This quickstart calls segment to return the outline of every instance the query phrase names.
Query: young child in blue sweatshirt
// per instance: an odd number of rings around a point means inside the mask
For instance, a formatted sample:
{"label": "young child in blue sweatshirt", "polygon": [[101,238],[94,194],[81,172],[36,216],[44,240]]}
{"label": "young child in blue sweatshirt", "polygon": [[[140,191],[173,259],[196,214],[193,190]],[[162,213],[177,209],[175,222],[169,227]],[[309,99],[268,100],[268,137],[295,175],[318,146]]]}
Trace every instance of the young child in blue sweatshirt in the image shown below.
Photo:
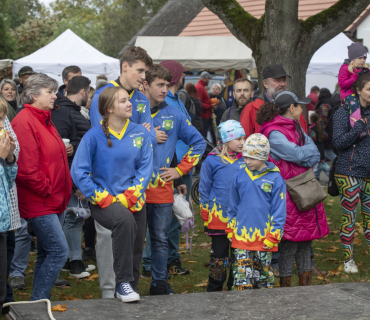
{"label": "young child in blue sweatshirt", "polygon": [[[101,226],[112,231],[113,265],[116,284],[116,297],[123,302],[128,302],[140,300],[139,294],[135,292],[140,276],[140,262],[144,245],[146,223],[145,192],[152,174],[153,162],[153,156],[150,135],[146,128],[142,125],[134,123],[129,120],[132,115],[132,106],[127,91],[119,87],[110,87],[103,90],[99,97],[99,111],[102,116],[102,123],[88,131],[81,140],[72,164],[71,173],[74,182],[77,187],[91,203],[91,215]],[[98,263],[102,265],[107,261],[99,261],[97,256]]]}
{"label": "young child in blue sweatshirt", "polygon": [[231,246],[234,250],[234,264],[233,268],[234,282],[233,290],[242,290],[256,288],[272,288],[274,284],[274,276],[271,266],[272,252],[278,251],[278,244],[282,238],[286,215],[286,185],[278,169],[273,163],[267,162],[270,149],[268,140],[263,134],[252,134],[245,142],[242,153],[247,167],[235,173],[230,193],[230,201],[228,211],[229,222],[226,231],[231,242]]}
{"label": "young child in blue sweatshirt", "polygon": [[[203,163],[201,169],[201,175],[199,187],[201,214],[204,222],[205,230],[212,239],[209,281],[208,283],[207,292],[218,291],[222,291],[227,274],[227,268],[230,264],[230,244],[225,231],[228,220],[227,211],[229,204],[229,193],[233,178],[237,171],[246,166],[242,157],[242,150],[245,139],[245,133],[243,128],[239,122],[234,120],[229,120],[222,123],[218,127],[222,142],[222,151],[221,153],[218,146],[211,152]],[[230,291],[233,284],[232,270],[230,270],[227,286]]]}

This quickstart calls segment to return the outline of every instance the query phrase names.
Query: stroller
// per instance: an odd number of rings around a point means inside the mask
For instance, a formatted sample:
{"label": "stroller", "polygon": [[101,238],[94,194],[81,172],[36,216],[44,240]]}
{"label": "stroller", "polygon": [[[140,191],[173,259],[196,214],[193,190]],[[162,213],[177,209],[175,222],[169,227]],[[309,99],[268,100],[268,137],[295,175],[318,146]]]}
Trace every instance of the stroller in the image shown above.
{"label": "stroller", "polygon": [[[196,204],[199,205],[200,203],[199,197],[199,193],[198,188],[199,188],[200,178],[199,178],[194,182],[193,182],[191,190],[191,197]],[[205,151],[202,156],[200,160],[200,166],[201,166],[203,162],[211,151],[215,148],[215,145],[214,145],[206,139],[205,138],[206,143],[206,147]]]}

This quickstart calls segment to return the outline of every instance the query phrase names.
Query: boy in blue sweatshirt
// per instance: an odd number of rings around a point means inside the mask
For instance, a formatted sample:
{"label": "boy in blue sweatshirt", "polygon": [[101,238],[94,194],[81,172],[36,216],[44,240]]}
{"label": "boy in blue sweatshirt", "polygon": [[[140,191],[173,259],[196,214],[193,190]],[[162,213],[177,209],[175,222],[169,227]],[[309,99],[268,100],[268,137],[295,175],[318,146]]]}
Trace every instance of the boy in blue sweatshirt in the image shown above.
{"label": "boy in blue sweatshirt", "polygon": [[[167,283],[168,234],[172,215],[172,207],[174,200],[173,194],[174,192],[173,181],[183,175],[189,173],[198,162],[205,149],[206,144],[203,138],[200,134],[191,124],[183,113],[177,109],[168,105],[164,100],[167,94],[168,88],[171,82],[172,76],[169,70],[159,65],[153,65],[150,69],[146,76],[146,81],[144,84],[145,91],[150,101],[151,113],[154,128],[160,127],[160,130],[156,131],[158,135],[165,132],[167,136],[165,142],[158,144],[153,153],[153,172],[146,194],[147,217],[151,242],[152,272],[152,280],[150,290],[150,295],[163,295],[173,293],[170,287]],[[175,169],[169,167],[176,149],[176,144],[179,139],[191,147],[186,155],[185,155]]]}
{"label": "boy in blue sweatshirt", "polygon": [[263,134],[252,134],[246,141],[243,147],[243,156],[247,167],[237,172],[234,177],[230,193],[230,201],[228,211],[229,220],[226,231],[231,242],[231,246],[234,250],[235,259],[233,268],[234,280],[233,290],[242,290],[256,288],[272,288],[274,284],[274,276],[271,267],[272,252],[276,252],[283,233],[286,216],[286,185],[278,169],[274,164],[267,161],[270,149],[268,139]]}

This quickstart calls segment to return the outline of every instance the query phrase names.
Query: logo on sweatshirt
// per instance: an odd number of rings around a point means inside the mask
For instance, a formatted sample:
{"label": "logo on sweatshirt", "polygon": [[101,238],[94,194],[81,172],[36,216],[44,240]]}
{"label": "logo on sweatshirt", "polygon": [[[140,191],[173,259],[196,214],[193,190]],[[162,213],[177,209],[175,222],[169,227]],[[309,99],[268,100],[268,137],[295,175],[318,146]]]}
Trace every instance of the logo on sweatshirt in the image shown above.
{"label": "logo on sweatshirt", "polygon": [[136,108],[136,112],[137,110],[140,114],[145,113],[146,108],[146,104],[144,103],[138,103]]}
{"label": "logo on sweatshirt", "polygon": [[247,167],[246,166],[246,165],[247,164],[244,163],[240,164],[240,169],[243,168]]}
{"label": "logo on sweatshirt", "polygon": [[137,131],[130,135],[133,139],[133,146],[141,149],[144,138],[143,134],[145,134],[141,131]]}
{"label": "logo on sweatshirt", "polygon": [[271,192],[272,188],[272,184],[267,182],[263,182],[262,186],[261,184],[261,189],[265,192]]}

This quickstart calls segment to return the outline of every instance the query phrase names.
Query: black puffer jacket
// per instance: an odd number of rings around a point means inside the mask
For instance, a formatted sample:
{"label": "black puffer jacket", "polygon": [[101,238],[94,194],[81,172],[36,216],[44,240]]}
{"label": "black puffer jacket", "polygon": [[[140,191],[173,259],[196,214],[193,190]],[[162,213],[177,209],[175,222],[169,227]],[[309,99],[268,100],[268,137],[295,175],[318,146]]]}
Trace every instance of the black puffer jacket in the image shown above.
{"label": "black puffer jacket", "polygon": [[350,123],[350,110],[348,104],[344,103],[334,114],[333,131],[333,145],[338,150],[338,154],[335,173],[349,176],[360,177],[370,177],[370,163],[369,159],[370,153],[370,137],[369,133],[370,115],[370,106],[366,108],[361,107],[361,114],[363,119],[366,119],[368,124],[361,120],[356,121],[353,128]]}

